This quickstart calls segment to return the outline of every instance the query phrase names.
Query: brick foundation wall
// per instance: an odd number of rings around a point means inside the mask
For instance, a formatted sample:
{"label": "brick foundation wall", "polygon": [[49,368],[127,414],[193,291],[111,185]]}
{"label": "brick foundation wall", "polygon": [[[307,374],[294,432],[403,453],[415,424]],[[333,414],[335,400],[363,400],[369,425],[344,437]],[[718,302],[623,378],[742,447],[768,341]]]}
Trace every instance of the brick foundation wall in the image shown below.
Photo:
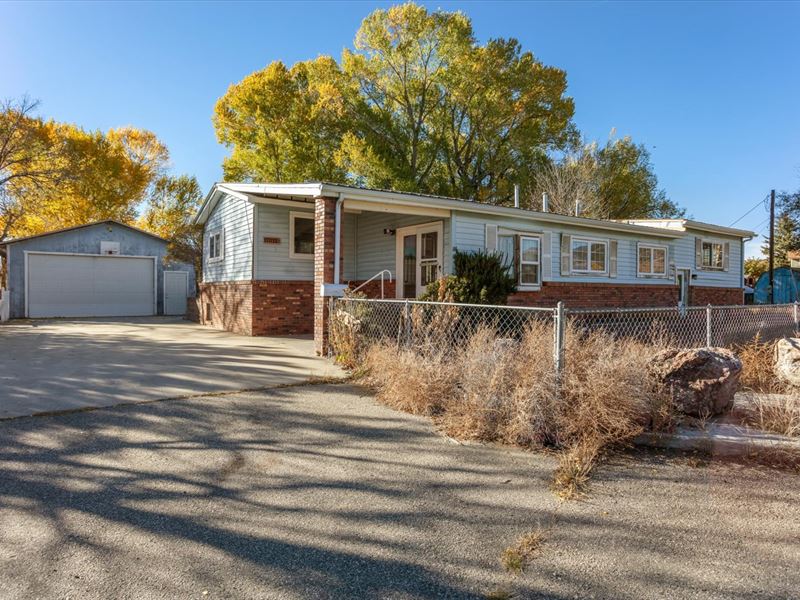
{"label": "brick foundation wall", "polygon": [[186,318],[187,320],[199,323],[200,321],[200,317],[199,298],[187,298],[187,307]]}
{"label": "brick foundation wall", "polygon": [[252,300],[252,335],[289,335],[312,334],[314,326],[314,281],[254,281],[253,285]]}
{"label": "brick foundation wall", "polygon": [[[672,284],[664,285],[638,285],[611,283],[544,282],[540,291],[524,292],[517,292],[508,297],[508,305],[552,307],[562,300],[568,308],[667,307],[678,305],[678,286]],[[690,305],[698,305],[743,304],[743,290],[739,288],[718,288],[690,286]]]}
{"label": "brick foundation wall", "polygon": [[197,305],[197,320],[202,324],[244,335],[297,335],[313,333],[314,314],[313,281],[273,281],[263,280],[200,284],[200,293]]}
{"label": "brick foundation wall", "polygon": [[729,288],[690,286],[690,304],[700,306],[709,305],[740,305],[744,303],[744,290],[740,288]]}
{"label": "brick foundation wall", "polygon": [[199,323],[243,335],[252,335],[252,298],[253,287],[251,281],[235,281],[236,282],[201,283],[199,297]]}
{"label": "brick foundation wall", "polygon": [[[359,290],[359,293],[364,293],[369,299],[381,299],[381,283],[379,279],[367,283],[364,287]],[[389,282],[388,280],[384,280],[384,299],[394,299],[396,294],[396,280]],[[364,283],[363,281],[352,281],[348,283],[350,289],[354,289]]]}

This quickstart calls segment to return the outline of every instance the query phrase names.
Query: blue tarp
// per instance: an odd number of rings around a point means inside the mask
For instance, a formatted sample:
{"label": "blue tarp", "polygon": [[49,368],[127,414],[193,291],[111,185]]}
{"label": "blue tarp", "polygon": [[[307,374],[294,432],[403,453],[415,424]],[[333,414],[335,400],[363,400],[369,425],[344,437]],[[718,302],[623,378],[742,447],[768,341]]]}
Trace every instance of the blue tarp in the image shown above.
{"label": "blue tarp", "polygon": [[[788,267],[780,267],[774,270],[774,304],[792,303],[798,300],[798,290],[800,287],[800,270],[794,270]],[[755,304],[770,304],[769,291],[769,273],[766,272],[761,274],[755,285],[754,300]]]}

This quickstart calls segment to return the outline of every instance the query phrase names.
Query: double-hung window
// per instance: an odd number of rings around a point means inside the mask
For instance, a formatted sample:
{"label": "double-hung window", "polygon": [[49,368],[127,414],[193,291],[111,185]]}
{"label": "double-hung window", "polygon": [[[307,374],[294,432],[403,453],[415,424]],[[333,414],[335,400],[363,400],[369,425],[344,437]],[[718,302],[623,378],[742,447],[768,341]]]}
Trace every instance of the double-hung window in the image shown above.
{"label": "double-hung window", "polygon": [[724,266],[724,246],[721,242],[702,241],[702,267],[705,269],[722,270]]}
{"label": "double-hung window", "polygon": [[220,261],[223,257],[223,237],[221,229],[216,231],[210,232],[208,238],[208,260],[212,262]]}
{"label": "double-hung window", "polygon": [[662,246],[638,245],[638,276],[658,276],[665,277],[667,273],[667,248]]}
{"label": "double-hung window", "polygon": [[540,273],[541,259],[541,241],[539,237],[519,236],[520,251],[519,268],[519,276],[518,280],[520,285],[539,285],[541,281]]}
{"label": "double-hung window", "polygon": [[608,272],[608,242],[574,238],[571,243],[571,272],[582,273],[602,274]]}
{"label": "double-hung window", "polygon": [[315,219],[314,213],[290,212],[290,257],[295,258],[300,258],[313,259],[314,253]]}
{"label": "double-hung window", "polygon": [[497,250],[504,260],[504,264],[510,268],[518,285],[523,286],[537,286],[541,284],[541,238],[536,236],[517,234],[500,234],[497,238]]}

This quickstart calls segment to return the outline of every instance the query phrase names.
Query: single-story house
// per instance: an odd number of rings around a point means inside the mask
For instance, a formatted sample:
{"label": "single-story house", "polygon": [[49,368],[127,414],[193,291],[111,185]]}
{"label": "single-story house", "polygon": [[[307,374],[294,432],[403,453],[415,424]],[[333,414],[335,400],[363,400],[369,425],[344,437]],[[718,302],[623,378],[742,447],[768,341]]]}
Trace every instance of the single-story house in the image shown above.
{"label": "single-story house", "polygon": [[193,265],[181,263],[170,263],[167,259],[167,240],[143,230],[112,220],[106,220],[27,237],[9,240],[0,245],[0,253],[5,256],[7,285],[10,302],[10,318],[143,316],[156,315],[185,315],[187,310],[187,299],[197,294]]}
{"label": "single-story house", "polygon": [[[328,297],[340,295],[345,286],[355,287],[387,269],[394,279],[383,291],[392,298],[416,298],[433,279],[451,272],[453,250],[492,250],[504,253],[513,265],[518,287],[509,304],[552,307],[561,299],[570,307],[638,307],[743,303],[743,243],[754,236],[752,232],[682,219],[608,221],[478,203],[450,198],[317,182],[292,184],[218,183],[209,192],[195,220],[204,226],[204,252],[199,304],[201,322],[247,335],[314,334],[320,352],[326,343]],[[380,295],[380,282],[376,278],[362,290],[374,297]]]}

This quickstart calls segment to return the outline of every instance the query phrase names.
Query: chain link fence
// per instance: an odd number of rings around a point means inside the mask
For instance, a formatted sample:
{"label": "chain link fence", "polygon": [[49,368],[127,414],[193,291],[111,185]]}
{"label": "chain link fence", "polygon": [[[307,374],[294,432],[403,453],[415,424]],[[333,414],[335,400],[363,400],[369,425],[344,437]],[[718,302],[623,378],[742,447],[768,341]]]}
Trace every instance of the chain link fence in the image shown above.
{"label": "chain link fence", "polygon": [[519,339],[533,321],[551,324],[553,346],[557,369],[563,365],[563,351],[566,335],[582,335],[595,331],[602,331],[616,338],[631,338],[645,344],[686,348],[713,346],[727,347],[749,342],[757,337],[763,342],[794,335],[798,330],[798,304],[743,306],[594,309],[567,309],[561,302],[556,308],[541,308],[426,302],[406,300],[375,300],[345,297],[331,300],[331,340],[341,339],[343,331],[363,345],[379,342],[390,342],[411,347],[430,345],[455,348],[462,346],[481,328],[489,328],[500,338]]}
{"label": "chain link fence", "polygon": [[353,329],[365,344],[390,341],[409,346],[413,346],[427,343],[456,346],[463,345],[481,328],[489,328],[500,338],[515,338],[520,336],[533,320],[553,323],[554,309],[430,302],[403,300],[377,300],[357,298],[335,298],[331,308],[331,338],[335,339],[340,332],[334,330],[335,326]]}

